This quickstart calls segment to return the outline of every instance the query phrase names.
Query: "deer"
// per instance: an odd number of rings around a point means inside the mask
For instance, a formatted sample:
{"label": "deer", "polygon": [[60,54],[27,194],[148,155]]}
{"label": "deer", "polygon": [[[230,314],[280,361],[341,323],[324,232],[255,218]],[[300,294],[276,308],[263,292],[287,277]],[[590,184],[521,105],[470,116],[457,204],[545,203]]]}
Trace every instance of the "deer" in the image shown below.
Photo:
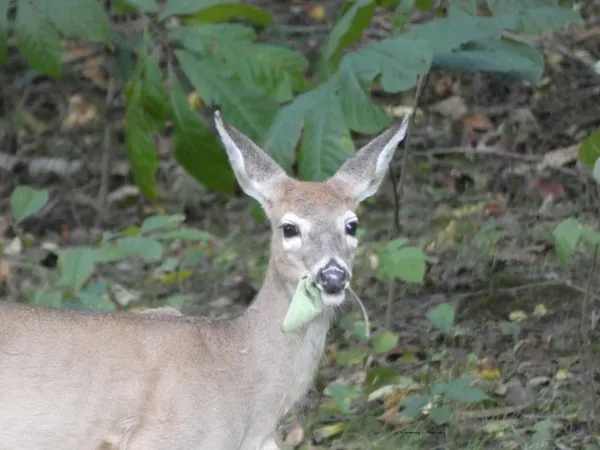
{"label": "deer", "polygon": [[[214,117],[217,131],[241,190],[259,202],[271,226],[270,256],[263,283],[251,304],[238,316],[221,320],[185,315],[170,307],[145,313],[55,309],[26,305],[18,302],[0,301],[0,450],[278,450],[277,427],[284,416],[309,392],[325,349],[327,335],[350,285],[357,244],[357,205],[378,191],[399,143],[404,139],[409,121],[408,117],[372,140],[344,162],[326,181],[300,181],[287,174],[264,150],[215,112]],[[324,307],[322,313],[293,332],[283,333],[280,326],[300,278],[310,276],[321,294]]]}

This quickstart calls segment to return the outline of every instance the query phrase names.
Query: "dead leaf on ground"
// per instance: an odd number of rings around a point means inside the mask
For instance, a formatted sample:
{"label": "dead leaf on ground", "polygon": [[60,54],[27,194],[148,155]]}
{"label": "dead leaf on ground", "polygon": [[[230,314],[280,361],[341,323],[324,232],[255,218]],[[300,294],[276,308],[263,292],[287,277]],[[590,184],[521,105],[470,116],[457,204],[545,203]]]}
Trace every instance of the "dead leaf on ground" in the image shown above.
{"label": "dead leaf on ground", "polygon": [[571,146],[561,148],[550,151],[545,154],[542,159],[537,165],[536,170],[540,172],[547,168],[560,168],[566,165],[577,161],[579,150],[579,143]]}
{"label": "dead leaf on ground", "polygon": [[488,116],[481,113],[466,114],[462,119],[463,129],[461,140],[461,145],[473,148],[477,147],[478,143],[485,134],[493,130],[494,126]]}
{"label": "dead leaf on ground", "polygon": [[413,422],[412,418],[403,417],[399,417],[399,406],[395,405],[388,409],[381,415],[376,419],[379,421],[386,424],[394,426],[401,426]]}
{"label": "dead leaf on ground", "polygon": [[461,96],[454,95],[438,102],[431,106],[431,109],[445,117],[447,117],[454,121],[460,119],[467,114],[468,109],[464,100]]}

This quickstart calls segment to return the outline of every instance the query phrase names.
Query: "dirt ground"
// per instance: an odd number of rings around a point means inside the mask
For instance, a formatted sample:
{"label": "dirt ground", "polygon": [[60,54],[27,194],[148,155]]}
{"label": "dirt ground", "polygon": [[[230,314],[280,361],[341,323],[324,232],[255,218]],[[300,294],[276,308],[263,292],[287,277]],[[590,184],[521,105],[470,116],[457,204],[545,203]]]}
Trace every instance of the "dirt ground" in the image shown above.
{"label": "dirt ground", "polygon": [[[301,442],[302,448],[363,449],[414,448],[529,448],[538,423],[552,418],[553,449],[600,448],[600,438],[588,436],[585,402],[589,400],[580,356],[582,300],[586,291],[594,302],[596,322],[600,309],[600,281],[590,252],[578,251],[567,269],[560,265],[552,247],[552,230],[564,217],[575,216],[589,228],[599,230],[600,191],[577,161],[577,144],[600,125],[600,77],[589,62],[600,60],[600,19],[587,16],[585,28],[551,35],[540,44],[546,56],[546,70],[540,87],[506,81],[492,75],[432,71],[420,102],[411,138],[404,192],[398,211],[401,231],[394,229],[395,202],[393,184],[387,179],[379,194],[360,208],[359,215],[364,232],[355,270],[354,289],[364,302],[376,330],[384,326],[388,302],[392,299],[391,330],[399,336],[399,343],[391,352],[344,362],[339,356],[364,347],[341,324],[333,328],[317,386],[304,404],[282,424],[282,437],[289,445]],[[255,221],[248,199],[241,194],[229,197],[205,191],[180,172],[170,156],[171,140],[169,132],[159,141],[161,208],[143,203],[136,196],[122,143],[122,97],[107,107],[104,103],[109,76],[100,55],[83,56],[80,69],[58,81],[33,77],[18,54],[12,53],[1,73],[0,219],[5,240],[15,235],[8,223],[10,194],[15,185],[26,184],[50,190],[51,203],[22,226],[33,242],[22,257],[47,264],[48,253],[41,245],[50,241],[60,246],[84,244],[103,232],[141,223],[145,216],[164,209],[167,213],[186,212],[189,224],[215,234],[212,252],[199,262],[197,271],[184,281],[155,287],[144,275],[145,266],[133,266],[104,276],[142,294],[141,304],[154,304],[167,295],[181,292],[185,297],[184,312],[220,317],[238,313],[251,301],[261,281],[268,255],[269,225]],[[359,383],[373,364],[392,368],[408,379],[421,380],[452,375],[472,353],[474,370],[487,375],[495,393],[482,409],[460,411],[451,426],[433,427],[426,420],[403,421],[396,418],[397,401],[359,401],[348,413],[332,412],[329,398],[318,388],[334,381]],[[376,278],[376,244],[400,235],[425,248],[429,262],[424,286],[396,285],[394,292]],[[320,3],[301,2],[301,8],[290,7],[289,2],[264,1],[262,6],[274,13],[279,27],[295,27],[290,41],[310,57],[336,11],[334,3],[327,6],[325,20],[316,20],[309,12]],[[444,301],[456,307],[460,336],[446,343],[433,333],[425,313]],[[412,105],[414,93],[391,97],[375,92],[376,97],[393,115]],[[37,284],[25,269],[15,269],[14,282],[4,284],[5,292],[18,298],[21,288]],[[593,332],[590,346],[596,362],[593,377],[600,384],[600,337],[598,328]],[[383,37],[390,31],[377,19],[365,35],[364,42]],[[107,126],[116,131],[109,158],[102,151]],[[55,173],[35,173],[35,161],[56,166]],[[70,164],[83,164],[75,175],[62,176]],[[393,173],[400,174],[402,154],[397,152]],[[9,167],[3,161],[17,156],[19,163]],[[346,317],[360,317],[357,308],[350,308]],[[355,136],[358,146],[368,138]],[[596,412],[600,406],[597,383]],[[433,358],[444,347],[443,357]],[[18,117],[11,111],[19,104]]]}

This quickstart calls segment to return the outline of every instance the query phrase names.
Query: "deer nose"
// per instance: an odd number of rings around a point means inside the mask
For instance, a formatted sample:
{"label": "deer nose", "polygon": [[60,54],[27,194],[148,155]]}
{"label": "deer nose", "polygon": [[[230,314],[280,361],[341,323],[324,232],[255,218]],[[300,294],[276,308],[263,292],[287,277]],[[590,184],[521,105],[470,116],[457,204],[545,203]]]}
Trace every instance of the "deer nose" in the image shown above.
{"label": "deer nose", "polygon": [[345,269],[333,260],[332,260],[317,272],[316,283],[325,293],[333,295],[341,293],[346,288],[349,281],[349,275],[346,269]]}

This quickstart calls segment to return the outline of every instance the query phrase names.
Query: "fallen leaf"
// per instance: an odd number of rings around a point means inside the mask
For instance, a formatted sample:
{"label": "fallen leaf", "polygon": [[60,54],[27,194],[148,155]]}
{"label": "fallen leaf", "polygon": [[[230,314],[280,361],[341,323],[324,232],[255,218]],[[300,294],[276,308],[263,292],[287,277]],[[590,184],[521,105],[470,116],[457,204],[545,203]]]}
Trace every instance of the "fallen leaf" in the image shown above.
{"label": "fallen leaf", "polygon": [[313,19],[317,21],[322,21],[325,19],[326,11],[325,12],[325,7],[321,5],[316,5],[318,6],[313,6],[309,11],[309,16]]}
{"label": "fallen leaf", "polygon": [[524,311],[520,310],[516,310],[518,311],[514,311],[509,314],[509,320],[513,322],[521,322],[527,319],[527,315]]}
{"label": "fallen leaf", "polygon": [[455,95],[447,98],[438,102],[431,106],[431,109],[436,112],[445,117],[449,118],[454,121],[460,119],[466,115],[468,111],[466,104],[463,98],[457,95]]}
{"label": "fallen leaf", "polygon": [[537,165],[536,169],[540,172],[547,168],[560,168],[566,165],[577,161],[579,152],[579,143],[574,145],[557,149],[545,153],[541,161]]}
{"label": "fallen leaf", "polygon": [[330,439],[339,435],[343,433],[344,429],[344,423],[336,423],[328,425],[319,428],[314,431],[313,434],[314,437],[317,442],[321,442],[325,440]]}

